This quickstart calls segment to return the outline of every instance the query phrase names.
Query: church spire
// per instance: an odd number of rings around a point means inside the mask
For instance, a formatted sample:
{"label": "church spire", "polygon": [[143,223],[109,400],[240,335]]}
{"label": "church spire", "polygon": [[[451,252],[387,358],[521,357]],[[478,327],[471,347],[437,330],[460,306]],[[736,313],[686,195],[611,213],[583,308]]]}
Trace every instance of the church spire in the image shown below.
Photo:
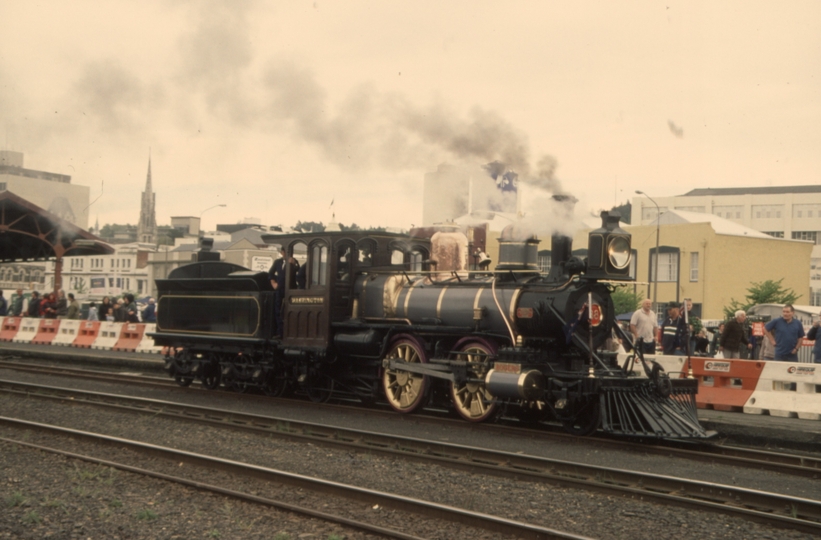
{"label": "church spire", "polygon": [[155,195],[152,188],[151,161],[151,153],[149,148],[149,154],[147,175],[145,191],[142,193],[140,217],[138,226],[137,237],[137,242],[152,244],[156,243],[157,231],[155,212]]}

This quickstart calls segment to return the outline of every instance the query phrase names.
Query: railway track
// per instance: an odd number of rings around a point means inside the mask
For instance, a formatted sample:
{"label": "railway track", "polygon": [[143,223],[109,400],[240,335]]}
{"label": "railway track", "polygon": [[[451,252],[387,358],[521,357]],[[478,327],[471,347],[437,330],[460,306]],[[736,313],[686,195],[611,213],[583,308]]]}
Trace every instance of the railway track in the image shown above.
{"label": "railway track", "polygon": [[[420,440],[272,417],[228,411],[157,400],[0,381],[0,390],[31,396],[129,410],[210,424],[216,428],[238,429],[310,443],[328,445],[352,451],[373,453],[443,465],[472,472],[633,497],[728,514],[821,535],[821,502],[745,488],[610,468],[427,440]],[[794,474],[810,475],[817,474],[818,460],[797,456],[798,464],[778,464]]]}
{"label": "railway track", "polygon": [[[814,477],[821,477],[821,457],[765,450],[718,443],[693,442],[672,440],[668,441],[628,441],[599,436],[594,442],[606,448],[630,450],[649,454],[670,456],[721,465],[743,466],[786,474]],[[173,390],[183,392],[205,390],[197,386],[182,388],[170,379],[131,373],[118,373],[57,366],[47,366],[18,362],[0,361],[0,368],[6,368],[21,372],[61,376],[97,381]],[[528,437],[538,436],[549,442],[555,440],[578,440],[578,438],[564,433],[560,428],[547,424],[524,427],[516,420],[503,419],[497,424],[486,423],[474,426],[475,428],[503,434],[517,434]],[[396,416],[395,412],[361,407],[348,404],[316,404],[309,401],[278,398],[252,394],[243,394],[242,399],[260,400],[269,403],[285,402],[305,407],[330,408],[343,411],[354,410],[376,416]],[[438,424],[449,421],[464,426],[464,421],[447,419],[439,412],[430,416],[415,415],[416,420]]]}
{"label": "railway track", "polygon": [[[217,469],[236,475],[295,487],[332,496],[366,502],[370,505],[384,506],[434,519],[440,519],[524,539],[540,540],[549,539],[582,540],[586,537],[500,517],[427,501],[287,472],[251,464],[122,438],[46,424],[4,417],[0,417],[0,424],[19,430],[37,431],[60,437],[80,438],[98,445],[114,445],[146,456],[159,457],[179,465],[185,464],[212,470]],[[0,438],[2,441],[27,448],[59,454],[68,457],[180,484],[250,502],[267,505],[387,537],[408,540],[418,540],[419,537],[359,520],[355,520],[278,500],[227,489],[154,470],[47,446],[39,445],[16,439]]]}

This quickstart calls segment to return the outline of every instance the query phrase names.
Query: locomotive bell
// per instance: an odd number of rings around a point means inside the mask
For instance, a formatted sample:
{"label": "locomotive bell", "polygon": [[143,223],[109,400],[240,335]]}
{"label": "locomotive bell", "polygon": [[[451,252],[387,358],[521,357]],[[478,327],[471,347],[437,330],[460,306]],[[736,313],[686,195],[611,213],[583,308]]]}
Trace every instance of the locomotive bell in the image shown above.
{"label": "locomotive bell", "polygon": [[513,224],[504,228],[499,239],[499,262],[496,267],[496,272],[512,270],[538,272],[538,245],[541,241],[519,225]]}
{"label": "locomotive bell", "polygon": [[632,257],[631,242],[631,235],[619,226],[620,216],[618,212],[601,211],[602,227],[590,232],[588,243],[588,260],[586,276],[590,278],[626,280],[630,279],[630,265]]}

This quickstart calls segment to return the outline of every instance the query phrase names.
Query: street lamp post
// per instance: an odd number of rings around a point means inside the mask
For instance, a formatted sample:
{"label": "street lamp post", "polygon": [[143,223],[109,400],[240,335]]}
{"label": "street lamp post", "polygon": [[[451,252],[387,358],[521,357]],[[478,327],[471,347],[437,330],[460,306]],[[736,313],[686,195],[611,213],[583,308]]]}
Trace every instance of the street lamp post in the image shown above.
{"label": "street lamp post", "polygon": [[201,226],[201,219],[203,214],[209,210],[219,207],[225,207],[228,205],[226,204],[219,204],[212,206],[205,209],[201,211],[200,216],[200,228]]}
{"label": "street lamp post", "polygon": [[655,257],[654,268],[653,291],[653,300],[656,307],[656,312],[658,315],[658,309],[659,303],[657,294],[658,274],[659,250],[660,226],[660,209],[658,204],[648,195],[642,191],[636,189],[635,193],[647,197],[655,206],[657,210],[657,217]]}

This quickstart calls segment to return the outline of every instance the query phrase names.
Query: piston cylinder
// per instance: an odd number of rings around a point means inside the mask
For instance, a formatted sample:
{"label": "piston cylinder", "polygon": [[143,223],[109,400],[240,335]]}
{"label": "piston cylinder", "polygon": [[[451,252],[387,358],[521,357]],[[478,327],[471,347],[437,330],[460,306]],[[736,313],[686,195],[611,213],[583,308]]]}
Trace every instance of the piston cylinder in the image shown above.
{"label": "piston cylinder", "polygon": [[502,398],[532,400],[537,400],[541,398],[544,392],[545,383],[543,374],[537,370],[532,370],[522,373],[517,373],[501,372],[494,370],[490,370],[486,376],[485,381],[488,391],[494,396],[498,398]]}

